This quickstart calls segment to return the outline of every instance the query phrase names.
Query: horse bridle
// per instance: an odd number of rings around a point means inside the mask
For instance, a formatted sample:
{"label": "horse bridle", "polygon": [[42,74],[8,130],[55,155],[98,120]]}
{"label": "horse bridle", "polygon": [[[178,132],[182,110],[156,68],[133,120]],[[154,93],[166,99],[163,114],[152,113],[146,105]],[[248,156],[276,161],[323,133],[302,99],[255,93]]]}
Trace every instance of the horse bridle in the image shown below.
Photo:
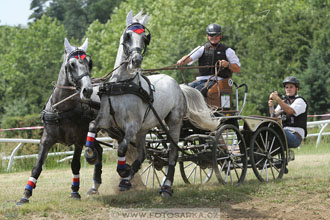
{"label": "horse bridle", "polygon": [[[144,55],[145,54],[147,50],[147,46],[150,44],[151,38],[151,34],[149,29],[143,25],[139,23],[132,23],[132,24],[128,26],[125,30],[123,34],[123,41],[122,45],[123,45],[124,54],[128,57],[130,57],[132,53],[136,51],[138,53],[142,55]],[[142,49],[138,47],[131,48],[127,48],[129,47],[125,44],[125,42],[127,34],[127,29],[128,31],[131,27],[135,27],[133,26],[140,26],[145,30],[143,31],[144,33],[146,29],[148,33],[143,36],[144,40],[144,49],[142,53]]]}
{"label": "horse bridle", "polygon": [[[67,63],[66,65],[68,64],[70,59],[73,58],[79,59],[78,60],[78,62],[82,63],[87,56],[87,55],[84,50],[77,49],[73,51],[67,56]],[[74,87],[78,88],[77,86],[82,78],[86,76],[91,76],[89,72],[88,72],[86,72],[78,76],[74,76],[71,71],[68,71],[66,66],[65,70],[67,74],[68,73],[73,82]],[[88,64],[89,66],[89,70],[90,72],[91,67],[92,66]]]}

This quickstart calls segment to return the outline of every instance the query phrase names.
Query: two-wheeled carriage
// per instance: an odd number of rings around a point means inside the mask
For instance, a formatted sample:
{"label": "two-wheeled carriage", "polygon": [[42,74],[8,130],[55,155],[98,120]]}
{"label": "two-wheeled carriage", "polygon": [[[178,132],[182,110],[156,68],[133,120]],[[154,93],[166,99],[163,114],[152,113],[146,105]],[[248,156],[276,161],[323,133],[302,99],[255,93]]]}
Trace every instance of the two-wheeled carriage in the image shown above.
{"label": "two-wheeled carriage", "polygon": [[[252,168],[253,172],[260,181],[270,181],[280,179],[286,171],[286,167],[289,160],[286,137],[282,127],[281,120],[277,118],[257,116],[242,116],[240,115],[244,107],[248,90],[246,83],[239,86],[230,79],[225,79],[216,84],[209,90],[209,94],[205,101],[211,106],[216,106],[215,116],[221,118],[221,122],[216,130],[212,132],[203,130],[197,128],[188,121],[184,121],[180,136],[178,165],[180,169],[180,173],[185,183],[192,184],[202,184],[207,183],[214,175],[220,183],[238,185],[244,181],[248,168]],[[150,130],[146,140],[147,158],[143,168],[140,173],[145,185],[150,186],[157,187],[162,185],[162,178],[166,173],[168,147],[168,143],[165,132],[160,129],[156,128]],[[239,110],[238,89],[245,88],[243,101]],[[235,88],[236,102],[236,109],[233,110],[232,86]]]}

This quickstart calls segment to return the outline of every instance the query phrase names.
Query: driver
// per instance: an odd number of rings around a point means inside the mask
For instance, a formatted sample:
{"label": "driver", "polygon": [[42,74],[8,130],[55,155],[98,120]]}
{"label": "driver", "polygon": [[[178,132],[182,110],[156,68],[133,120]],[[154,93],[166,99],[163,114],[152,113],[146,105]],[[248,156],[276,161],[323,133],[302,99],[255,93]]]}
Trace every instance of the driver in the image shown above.
{"label": "driver", "polygon": [[289,148],[297,148],[301,144],[302,140],[306,137],[307,133],[307,114],[308,106],[306,100],[297,94],[299,87],[299,81],[296,77],[290,76],[283,80],[283,85],[285,89],[285,96],[284,101],[280,98],[277,91],[272,92],[269,98],[268,105],[273,108],[275,100],[278,104],[275,110],[275,115],[281,113],[282,115],[284,130],[286,135]]}
{"label": "driver", "polygon": [[[240,72],[240,64],[239,59],[236,54],[234,50],[225,45],[220,43],[222,36],[221,26],[217,24],[210,24],[206,29],[207,36],[208,42],[203,45],[196,48],[187,55],[183,56],[182,58],[177,61],[177,65],[182,65],[191,64],[198,60],[199,62],[199,66],[214,66],[219,62],[221,69],[218,75],[218,80],[231,77],[233,72]],[[199,71],[200,76],[197,77],[196,80],[188,84],[188,85],[197,89],[201,91],[204,96],[206,96],[208,88],[212,87],[216,83],[215,74],[215,67],[211,67],[209,68],[200,68]],[[204,89],[207,82],[206,90]],[[207,84],[208,79],[209,81]]]}

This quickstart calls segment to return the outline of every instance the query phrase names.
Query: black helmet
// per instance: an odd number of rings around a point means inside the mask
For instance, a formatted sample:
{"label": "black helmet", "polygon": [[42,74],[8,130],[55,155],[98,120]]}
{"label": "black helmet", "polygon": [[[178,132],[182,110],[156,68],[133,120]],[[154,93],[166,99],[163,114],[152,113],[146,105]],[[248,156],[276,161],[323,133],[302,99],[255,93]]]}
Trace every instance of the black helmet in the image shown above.
{"label": "black helmet", "polygon": [[216,35],[220,35],[221,33],[221,26],[217,24],[210,24],[206,29],[207,34],[211,36],[214,35],[212,36]]}
{"label": "black helmet", "polygon": [[292,76],[288,76],[290,77],[285,78],[283,82],[283,84],[284,88],[286,84],[289,83],[294,84],[298,89],[299,87],[299,81],[296,77]]}

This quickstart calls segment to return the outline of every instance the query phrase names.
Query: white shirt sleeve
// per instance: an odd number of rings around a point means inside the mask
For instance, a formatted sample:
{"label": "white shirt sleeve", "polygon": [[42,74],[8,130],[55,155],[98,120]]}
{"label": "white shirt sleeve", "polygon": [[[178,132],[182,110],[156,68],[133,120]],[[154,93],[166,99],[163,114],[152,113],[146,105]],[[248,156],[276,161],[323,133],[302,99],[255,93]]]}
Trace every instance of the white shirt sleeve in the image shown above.
{"label": "white shirt sleeve", "polygon": [[298,98],[289,106],[294,109],[295,113],[294,116],[297,116],[305,112],[306,108],[306,104],[302,98]]}
{"label": "white shirt sleeve", "polygon": [[[305,112],[307,106],[303,99],[301,98],[297,98],[290,106],[295,112],[294,116],[297,116]],[[282,110],[281,109],[280,105],[278,105],[275,110],[275,112],[280,111],[278,110]]]}
{"label": "white shirt sleeve", "polygon": [[197,47],[188,54],[188,57],[189,55],[192,59],[192,63],[191,61],[188,65],[190,65],[194,63],[196,61],[203,55],[204,51],[204,46],[199,46]]}
{"label": "white shirt sleeve", "polygon": [[239,58],[237,56],[234,50],[230,48],[229,47],[226,51],[226,56],[230,64],[238,64],[236,65],[240,66]]}

